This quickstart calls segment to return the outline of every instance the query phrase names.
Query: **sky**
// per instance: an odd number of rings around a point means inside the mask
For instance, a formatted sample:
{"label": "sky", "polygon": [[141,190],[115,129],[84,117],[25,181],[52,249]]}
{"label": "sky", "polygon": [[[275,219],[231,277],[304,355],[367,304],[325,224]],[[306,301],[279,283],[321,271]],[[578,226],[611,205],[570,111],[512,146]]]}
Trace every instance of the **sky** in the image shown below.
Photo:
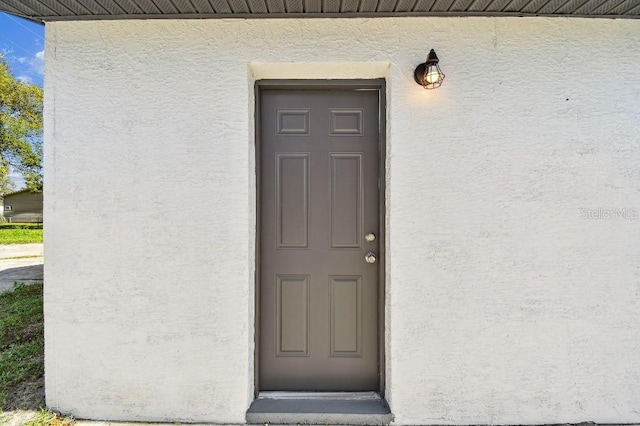
{"label": "sky", "polygon": [[43,82],[44,62],[44,25],[39,24],[11,15],[4,13],[0,13],[0,51],[8,60],[14,75],[17,79],[25,82],[42,86]]}
{"label": "sky", "polygon": [[[0,13],[0,53],[7,59],[15,79],[42,87],[44,70],[44,26],[6,13]],[[25,185],[21,175],[12,169],[10,176],[16,190],[22,189]]]}

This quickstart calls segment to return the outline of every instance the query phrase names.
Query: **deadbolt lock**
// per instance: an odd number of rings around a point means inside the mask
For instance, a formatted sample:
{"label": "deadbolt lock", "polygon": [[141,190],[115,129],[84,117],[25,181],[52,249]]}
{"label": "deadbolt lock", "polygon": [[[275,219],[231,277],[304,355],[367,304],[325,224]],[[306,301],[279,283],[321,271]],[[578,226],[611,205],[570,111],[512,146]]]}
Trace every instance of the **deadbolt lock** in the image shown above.
{"label": "deadbolt lock", "polygon": [[370,232],[371,233],[366,234],[365,237],[365,241],[367,242],[371,242],[375,241],[376,237],[376,235],[375,234]]}
{"label": "deadbolt lock", "polygon": [[365,260],[366,262],[371,264],[375,263],[377,259],[376,255],[372,252],[368,252],[365,256]]}

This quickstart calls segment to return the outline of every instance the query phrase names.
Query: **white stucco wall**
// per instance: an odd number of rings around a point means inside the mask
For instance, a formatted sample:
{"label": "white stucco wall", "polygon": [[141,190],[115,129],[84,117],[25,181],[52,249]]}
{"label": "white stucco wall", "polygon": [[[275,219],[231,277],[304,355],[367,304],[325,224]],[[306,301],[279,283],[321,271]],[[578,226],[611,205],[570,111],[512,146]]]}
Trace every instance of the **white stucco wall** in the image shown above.
{"label": "white stucco wall", "polygon": [[[82,417],[104,419],[242,422],[253,393],[254,224],[253,80],[262,74],[283,77],[386,77],[388,86],[387,159],[387,396],[398,424],[640,422],[640,52],[640,21],[554,18],[385,18],[381,19],[122,21],[48,23],[46,27],[45,236],[46,393],[49,406]],[[412,72],[434,47],[447,77],[439,90],[425,91],[414,83]],[[609,217],[598,209],[625,209],[629,218]],[[375,62],[371,76],[363,66],[339,64]],[[296,63],[291,68],[268,64]]]}

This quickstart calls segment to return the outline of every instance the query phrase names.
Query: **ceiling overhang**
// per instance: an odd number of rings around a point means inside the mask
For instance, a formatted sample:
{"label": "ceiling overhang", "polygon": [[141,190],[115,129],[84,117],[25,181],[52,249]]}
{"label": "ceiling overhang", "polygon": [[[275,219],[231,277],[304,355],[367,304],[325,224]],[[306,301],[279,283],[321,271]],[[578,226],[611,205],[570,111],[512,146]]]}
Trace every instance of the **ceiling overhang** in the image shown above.
{"label": "ceiling overhang", "polygon": [[549,16],[615,18],[640,18],[640,0],[0,0],[0,10],[12,14],[40,22],[63,20],[144,19],[225,18],[317,18],[411,16]]}

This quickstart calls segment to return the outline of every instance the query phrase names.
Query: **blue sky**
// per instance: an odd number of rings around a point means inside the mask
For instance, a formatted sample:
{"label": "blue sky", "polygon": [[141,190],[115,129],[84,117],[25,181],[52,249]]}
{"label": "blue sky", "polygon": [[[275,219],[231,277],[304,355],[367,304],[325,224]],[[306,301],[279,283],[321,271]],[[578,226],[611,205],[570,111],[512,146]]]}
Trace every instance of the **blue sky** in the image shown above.
{"label": "blue sky", "polygon": [[39,24],[11,15],[4,13],[0,13],[0,51],[8,60],[15,77],[23,81],[41,86],[43,82],[44,48],[44,25]]}

